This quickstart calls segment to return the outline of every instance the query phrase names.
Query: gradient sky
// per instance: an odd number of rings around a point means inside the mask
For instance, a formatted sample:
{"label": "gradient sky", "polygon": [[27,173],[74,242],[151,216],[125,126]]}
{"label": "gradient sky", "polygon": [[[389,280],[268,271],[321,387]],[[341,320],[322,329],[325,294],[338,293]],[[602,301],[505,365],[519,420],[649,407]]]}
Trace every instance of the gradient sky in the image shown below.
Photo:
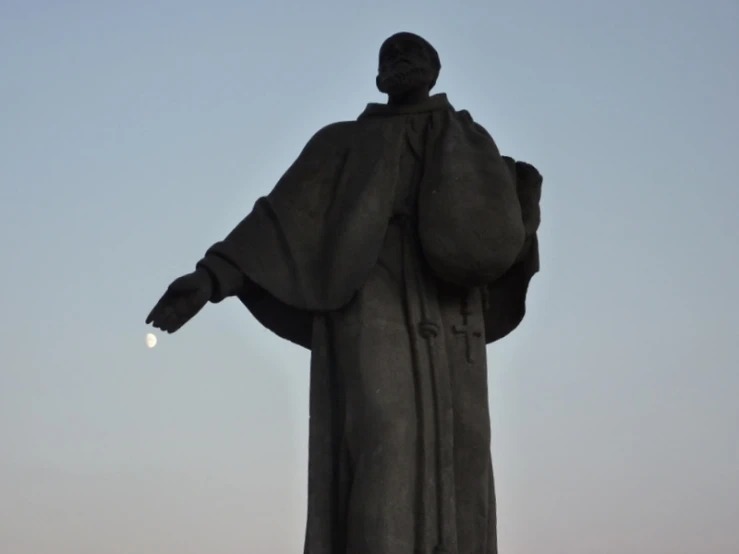
{"label": "gradient sky", "polygon": [[384,38],[401,29],[421,33],[437,47],[444,65],[437,89],[487,127],[504,153],[536,164],[545,176],[541,236],[542,271],[532,283],[527,319],[514,334],[488,349],[501,554],[736,554],[739,550],[739,258],[739,64],[739,4],[736,0],[680,1],[457,1],[184,1],[0,0],[0,553],[5,554],[285,554],[302,552],[306,499],[309,354],[263,330],[236,300],[209,307],[181,332],[146,350],[144,317],[173,278],[190,270],[208,246],[225,235],[274,184],[314,132],[329,122],[356,118],[367,102],[384,100],[374,87],[377,49]]}

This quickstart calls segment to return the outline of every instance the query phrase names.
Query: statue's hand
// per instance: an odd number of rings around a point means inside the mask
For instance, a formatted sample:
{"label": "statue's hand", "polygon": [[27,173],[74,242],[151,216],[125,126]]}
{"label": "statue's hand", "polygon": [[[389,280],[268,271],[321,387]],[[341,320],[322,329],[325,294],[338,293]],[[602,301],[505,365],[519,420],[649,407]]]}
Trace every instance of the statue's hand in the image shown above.
{"label": "statue's hand", "polygon": [[210,275],[203,268],[196,271],[180,277],[171,283],[167,290],[149,314],[146,320],[146,324],[151,324],[156,328],[168,333],[173,333],[178,330],[201,310],[211,298],[213,291],[213,286]]}

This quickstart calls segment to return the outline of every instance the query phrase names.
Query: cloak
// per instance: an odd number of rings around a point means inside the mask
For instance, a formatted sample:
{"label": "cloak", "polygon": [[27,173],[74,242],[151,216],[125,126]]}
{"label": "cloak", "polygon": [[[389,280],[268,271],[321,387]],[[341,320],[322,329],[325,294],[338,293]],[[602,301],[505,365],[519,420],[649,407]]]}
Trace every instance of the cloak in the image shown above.
{"label": "cloak", "polygon": [[335,124],[319,132],[270,194],[258,201],[254,209],[225,240],[211,248],[201,264],[215,276],[215,301],[236,294],[262,323],[284,338],[311,349],[309,475],[305,554],[339,554],[350,552],[495,554],[497,538],[485,345],[509,333],[523,319],[527,284],[538,268],[537,234],[541,177],[533,166],[500,156],[493,139],[465,112],[456,112],[442,94],[414,107],[370,105],[356,122]]}
{"label": "cloak", "polygon": [[[539,269],[537,234],[542,177],[532,166],[501,157],[490,135],[464,111],[456,111],[442,93],[421,104],[399,107],[370,104],[356,121],[333,123],[317,132],[269,194],[257,200],[253,209],[224,240],[211,247],[201,263],[215,275],[224,274],[216,266],[225,264],[237,268],[248,283],[237,296],[260,323],[281,337],[310,350],[315,314],[335,311],[346,305],[361,287],[377,261],[392,214],[404,128],[403,117],[380,117],[392,110],[393,115],[433,112],[435,119],[427,147],[432,149],[419,199],[418,231],[429,264],[442,279],[464,285],[480,287],[484,301],[485,342],[490,344],[511,332],[523,320],[529,281]],[[219,300],[230,293],[223,285]]]}

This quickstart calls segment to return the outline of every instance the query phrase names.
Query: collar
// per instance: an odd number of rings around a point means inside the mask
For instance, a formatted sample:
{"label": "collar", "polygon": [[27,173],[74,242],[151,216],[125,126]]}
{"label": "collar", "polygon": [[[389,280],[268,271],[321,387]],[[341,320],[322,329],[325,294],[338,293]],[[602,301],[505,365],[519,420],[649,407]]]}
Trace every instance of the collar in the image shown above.
{"label": "collar", "polygon": [[441,93],[432,96],[422,102],[416,104],[395,106],[377,103],[370,103],[358,118],[361,119],[368,117],[386,117],[390,116],[416,114],[433,111],[453,109],[447,98],[447,94]]}

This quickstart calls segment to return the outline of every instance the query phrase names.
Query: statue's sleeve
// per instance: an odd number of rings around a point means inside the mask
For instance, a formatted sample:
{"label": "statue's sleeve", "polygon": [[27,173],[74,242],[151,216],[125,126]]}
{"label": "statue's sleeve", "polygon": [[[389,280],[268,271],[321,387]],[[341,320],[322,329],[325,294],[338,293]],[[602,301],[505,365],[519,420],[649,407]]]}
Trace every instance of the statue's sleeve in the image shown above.
{"label": "statue's sleeve", "polygon": [[209,274],[213,287],[213,291],[210,301],[213,303],[219,303],[225,298],[245,292],[248,285],[248,280],[241,270],[235,265],[228,260],[216,254],[207,254],[204,258],[199,261],[196,266],[197,269],[204,269]]}
{"label": "statue's sleeve", "polygon": [[262,324],[280,336],[306,348],[310,346],[312,312],[321,307],[325,300],[317,295],[322,291],[323,269],[327,264],[318,263],[323,239],[328,233],[322,216],[335,194],[337,179],[341,174],[343,155],[350,138],[346,125],[339,123],[325,127],[313,136],[293,163],[268,195],[258,199],[250,213],[236,225],[224,239],[211,246],[196,266],[208,271],[214,284],[211,302],[218,302],[228,297],[237,297]]}
{"label": "statue's sleeve", "polygon": [[[228,297],[245,294],[256,286],[244,268],[251,264],[243,261],[258,256],[270,238],[274,238],[275,230],[271,220],[271,206],[276,203],[293,207],[311,208],[310,203],[318,203],[323,200],[319,194],[302,194],[302,190],[310,190],[314,180],[321,177],[321,172],[325,172],[327,154],[332,151],[331,138],[337,125],[333,124],[322,129],[310,139],[299,155],[267,197],[260,198],[251,212],[221,241],[213,245],[195,267],[207,270],[213,283],[213,295],[210,301],[216,303]],[[278,238],[272,246],[272,253],[278,251],[281,245]],[[280,273],[279,268],[269,268],[269,278],[274,278],[274,273]],[[273,256],[278,264],[283,260],[278,256]],[[263,215],[266,210],[269,216]]]}
{"label": "statue's sleeve", "polygon": [[501,277],[483,289],[485,321],[486,343],[492,343],[507,335],[520,324],[526,314],[526,301],[529,284],[532,278],[540,270],[540,263],[537,233],[541,222],[540,203],[543,179],[541,175],[535,167],[524,162],[517,162],[508,157],[504,157],[509,169],[516,176],[517,190],[526,232],[526,239],[513,266]]}

